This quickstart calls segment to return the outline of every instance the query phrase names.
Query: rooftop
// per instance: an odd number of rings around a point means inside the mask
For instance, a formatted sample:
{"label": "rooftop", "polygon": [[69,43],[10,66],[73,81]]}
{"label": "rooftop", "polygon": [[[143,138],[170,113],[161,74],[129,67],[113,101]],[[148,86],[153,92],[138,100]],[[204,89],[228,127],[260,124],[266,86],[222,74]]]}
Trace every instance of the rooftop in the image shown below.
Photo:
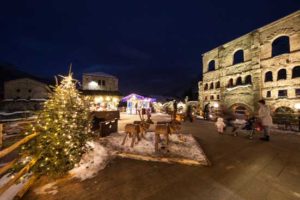
{"label": "rooftop", "polygon": [[95,76],[108,77],[112,78],[116,78],[118,77],[102,72],[92,72],[90,73],[84,73],[83,75]]}

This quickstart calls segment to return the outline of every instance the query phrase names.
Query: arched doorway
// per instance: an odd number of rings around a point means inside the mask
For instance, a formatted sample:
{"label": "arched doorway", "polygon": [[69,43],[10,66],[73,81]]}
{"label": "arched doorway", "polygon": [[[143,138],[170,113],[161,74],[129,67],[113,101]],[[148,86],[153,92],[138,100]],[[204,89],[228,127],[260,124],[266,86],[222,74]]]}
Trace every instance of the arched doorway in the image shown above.
{"label": "arched doorway", "polygon": [[237,119],[244,119],[253,113],[252,112],[252,111],[250,107],[244,104],[235,104],[230,107],[231,114],[232,113],[234,118]]}

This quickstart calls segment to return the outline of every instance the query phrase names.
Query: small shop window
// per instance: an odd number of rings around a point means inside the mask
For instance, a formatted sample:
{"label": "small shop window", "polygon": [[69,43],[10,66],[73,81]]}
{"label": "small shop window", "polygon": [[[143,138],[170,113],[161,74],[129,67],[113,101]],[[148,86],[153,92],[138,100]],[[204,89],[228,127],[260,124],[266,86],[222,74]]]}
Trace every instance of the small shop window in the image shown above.
{"label": "small shop window", "polygon": [[278,91],[278,95],[279,99],[281,97],[287,97],[287,90],[280,90]]}

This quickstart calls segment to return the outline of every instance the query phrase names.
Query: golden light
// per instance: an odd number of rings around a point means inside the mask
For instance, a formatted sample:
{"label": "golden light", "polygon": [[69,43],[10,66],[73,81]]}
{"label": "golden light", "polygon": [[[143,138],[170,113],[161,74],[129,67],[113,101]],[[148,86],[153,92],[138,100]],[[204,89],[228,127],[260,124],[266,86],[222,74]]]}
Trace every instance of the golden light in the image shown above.
{"label": "golden light", "polygon": [[300,103],[297,103],[294,105],[295,109],[300,110]]}
{"label": "golden light", "polygon": [[111,99],[108,95],[106,98],[106,101],[111,101]]}
{"label": "golden light", "polygon": [[215,103],[213,104],[214,108],[218,108],[219,106],[219,104],[217,103]]}
{"label": "golden light", "polygon": [[88,83],[88,88],[91,89],[97,89],[98,87],[98,83],[94,81],[92,81]]}
{"label": "golden light", "polygon": [[114,97],[113,100],[114,103],[117,103],[119,101],[118,98]]}

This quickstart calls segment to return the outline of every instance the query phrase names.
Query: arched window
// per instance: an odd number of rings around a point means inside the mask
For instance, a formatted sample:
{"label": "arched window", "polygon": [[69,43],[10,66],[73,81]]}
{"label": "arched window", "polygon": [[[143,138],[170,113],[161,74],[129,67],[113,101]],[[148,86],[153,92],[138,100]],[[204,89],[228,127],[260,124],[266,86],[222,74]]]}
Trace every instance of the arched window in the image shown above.
{"label": "arched window", "polygon": [[265,80],[263,81],[268,82],[272,82],[273,80],[273,76],[271,71],[268,71],[265,75]]}
{"label": "arched window", "polygon": [[214,82],[210,83],[210,89],[214,89],[214,84],[212,83]]}
{"label": "arched window", "polygon": [[289,37],[287,36],[282,36],[280,37],[279,37],[272,42],[272,57],[286,53],[290,53],[290,48]]}
{"label": "arched window", "polygon": [[208,71],[214,71],[215,69],[215,60],[211,60],[208,65]]}
{"label": "arched window", "polygon": [[252,79],[251,75],[247,75],[245,78],[245,84],[252,84]]}
{"label": "arched window", "polygon": [[285,80],[287,75],[286,73],[286,69],[281,69],[278,71],[277,80]]}
{"label": "arched window", "polygon": [[208,90],[208,84],[206,83],[204,87],[204,90]]}
{"label": "arched window", "polygon": [[240,77],[238,77],[236,81],[236,85],[242,85],[242,78]]}
{"label": "arched window", "polygon": [[219,80],[216,84],[216,88],[220,88],[220,82]]}
{"label": "arched window", "polygon": [[210,97],[211,100],[214,100],[214,96],[212,94]]}
{"label": "arched window", "polygon": [[244,62],[244,51],[243,50],[239,50],[235,52],[233,58],[233,65]]}
{"label": "arched window", "polygon": [[228,82],[228,87],[233,87],[233,79],[231,78]]}
{"label": "arched window", "polygon": [[292,71],[292,78],[296,78],[300,77],[300,66],[295,66]]}

